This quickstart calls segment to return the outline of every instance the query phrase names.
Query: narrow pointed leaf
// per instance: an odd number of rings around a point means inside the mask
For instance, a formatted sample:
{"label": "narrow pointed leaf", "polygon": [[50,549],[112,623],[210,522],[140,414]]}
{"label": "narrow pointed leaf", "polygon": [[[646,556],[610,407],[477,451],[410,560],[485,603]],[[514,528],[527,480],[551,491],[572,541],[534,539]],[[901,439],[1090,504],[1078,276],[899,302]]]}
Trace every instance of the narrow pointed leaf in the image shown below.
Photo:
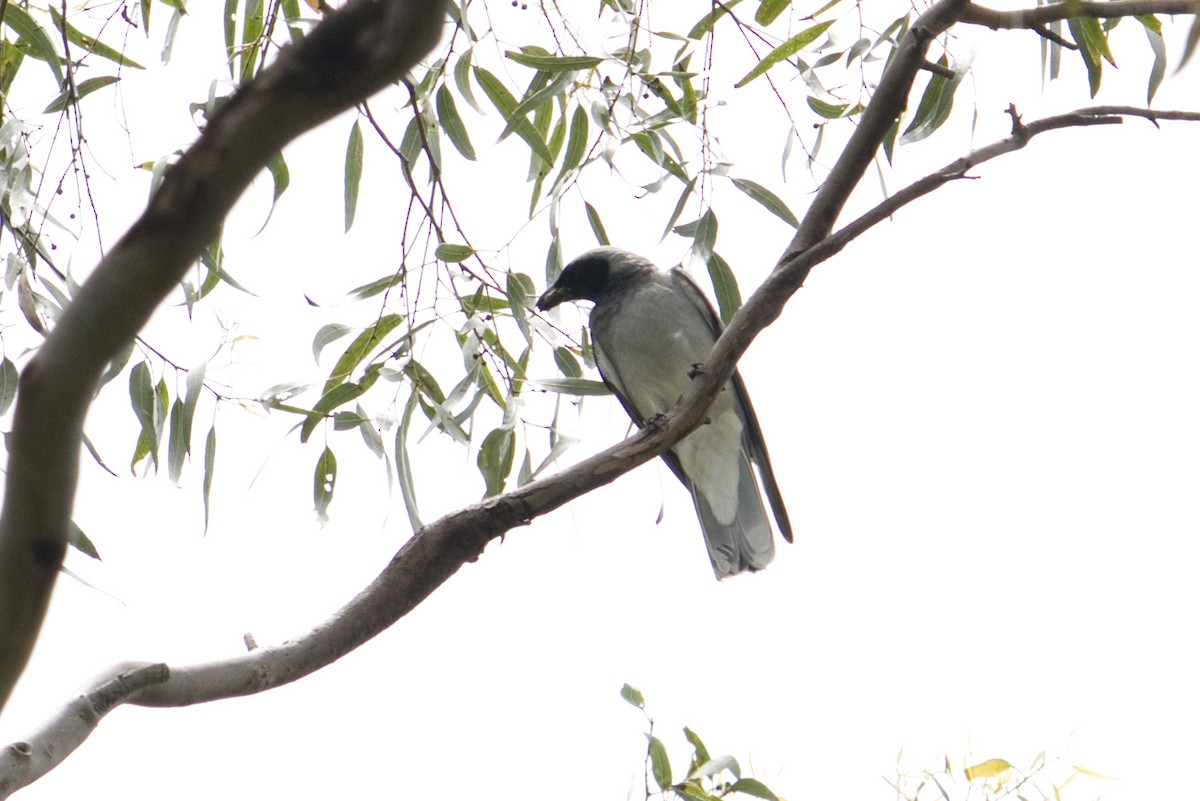
{"label": "narrow pointed leaf", "polygon": [[0,415],[4,415],[11,406],[16,396],[19,377],[18,371],[13,361],[6,356],[0,364]]}
{"label": "narrow pointed leaf", "polygon": [[651,773],[659,789],[664,791],[672,785],[672,774],[667,752],[661,740],[652,735],[647,735],[649,742],[648,751],[651,764]]}
{"label": "narrow pointed leaf", "polygon": [[611,244],[599,215],[595,208],[589,203],[585,202],[585,209],[587,218],[592,231],[599,244],[603,246],[607,246]]}
{"label": "narrow pointed leaf", "polygon": [[15,3],[8,3],[5,7],[3,22],[27,42],[31,50],[31,54],[40,60],[45,61],[53,73],[56,87],[64,86],[65,79],[61,64],[61,59],[45,29],[40,26],[21,6]]}
{"label": "narrow pointed leaf", "polygon": [[52,5],[48,5],[48,10],[56,27],[61,32],[65,32],[68,42],[84,49],[89,53],[114,62],[120,65],[136,69],[144,69],[144,67],[113,48],[94,38],[83,33],[65,21],[60,12]]}
{"label": "narrow pointed leaf", "polygon": [[314,496],[315,510],[320,521],[324,522],[328,520],[327,510],[333,498],[337,475],[337,462],[333,451],[327,446],[322,453],[317,462],[314,472]]}
{"label": "narrow pointed leaf", "polygon": [[439,89],[436,96],[436,104],[439,121],[454,147],[466,158],[472,161],[476,160],[476,154],[467,132],[466,128],[456,107],[452,95],[447,86],[443,85]]}
{"label": "narrow pointed leaf", "polygon": [[415,390],[411,395],[403,413],[397,432],[395,446],[395,459],[402,496],[413,533],[419,531],[424,525],[419,515],[416,494],[413,481],[413,471],[407,448],[407,439],[413,413],[418,405],[418,394]]}
{"label": "narrow pointed leaf", "polygon": [[168,435],[168,474],[171,481],[178,484],[186,454],[187,441],[184,434],[184,406],[181,400],[177,397],[171,407]]}
{"label": "narrow pointed leaf", "polygon": [[735,84],[735,88],[739,88],[759,77],[778,64],[790,58],[814,41],[831,26],[833,21],[829,20],[809,27],[787,40],[769,53],[739,81]]}
{"label": "narrow pointed leaf", "polygon": [[501,493],[513,466],[515,453],[515,434],[511,429],[499,428],[489,432],[481,447],[477,459],[477,466],[486,483],[485,497],[489,497]]}
{"label": "narrow pointed leaf", "polygon": [[728,324],[742,303],[740,292],[736,279],[728,263],[718,254],[714,252],[711,256],[707,264],[708,271],[717,300],[721,320],[723,324]]}
{"label": "narrow pointed leaf", "polygon": [[759,7],[755,14],[755,21],[761,25],[769,25],[777,19],[780,14],[790,6],[790,0],[761,0]]}
{"label": "narrow pointed leaf", "polygon": [[349,231],[354,221],[358,199],[363,165],[363,150],[364,144],[360,126],[357,119],[352,127],[347,146],[345,160],[344,194],[345,206],[345,231]]}
{"label": "narrow pointed leaf", "polygon": [[204,459],[204,472],[202,488],[202,493],[204,512],[204,528],[207,532],[210,515],[210,504],[211,490],[214,473],[217,438],[214,424],[210,429],[206,439]]}
{"label": "narrow pointed leaf", "polygon": [[735,178],[731,178],[732,184],[789,225],[796,228],[799,224],[798,219],[781,199],[769,190],[762,186],[750,180]]}
{"label": "narrow pointed leaf", "polygon": [[762,799],[766,801],[779,801],[778,797],[765,785],[761,781],[751,778],[744,778],[736,781],[730,787],[730,792],[738,793]]}
{"label": "narrow pointed leaf", "polygon": [[567,56],[545,55],[533,53],[524,53],[516,51],[504,51],[506,57],[520,64],[545,72],[553,73],[591,68],[602,62],[603,58],[591,56]]}

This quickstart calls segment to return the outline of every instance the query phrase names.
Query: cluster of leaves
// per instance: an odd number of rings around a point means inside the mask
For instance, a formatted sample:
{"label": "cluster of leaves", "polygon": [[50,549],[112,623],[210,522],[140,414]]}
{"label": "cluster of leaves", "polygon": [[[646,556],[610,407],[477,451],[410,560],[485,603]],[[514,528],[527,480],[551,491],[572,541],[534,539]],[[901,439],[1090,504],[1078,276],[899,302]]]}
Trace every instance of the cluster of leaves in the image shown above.
{"label": "cluster of leaves", "polygon": [[897,768],[896,781],[888,781],[896,791],[897,797],[906,801],[995,801],[1002,798],[1037,799],[1044,801],[1062,801],[1066,796],[1066,789],[1078,779],[1108,781],[1110,777],[1078,765],[1066,765],[1056,759],[1049,759],[1043,751],[1035,757],[1027,770],[1023,771],[1004,758],[992,758],[965,766],[959,771],[954,771],[947,756],[940,769],[909,772]]}
{"label": "cluster of leaves", "polygon": [[[409,189],[399,261],[347,295],[368,324],[328,323],[313,338],[313,354],[319,365],[328,346],[347,339],[322,381],[298,380],[260,392],[264,408],[296,416],[299,441],[317,440],[312,493],[318,516],[327,515],[337,483],[339,437],[354,430],[401,490],[413,527],[421,526],[410,441],[433,431],[475,451],[485,495],[530,480],[561,454],[571,440],[557,432],[563,401],[606,392],[587,372],[592,363],[586,330],[565,331],[532,308],[539,284],[554,280],[582,232],[607,245],[614,202],[588,189],[590,175],[636,187],[653,231],[676,242],[684,263],[708,273],[721,316],[727,320],[742,302],[735,270],[719,250],[719,217],[736,201],[749,197],[768,219],[794,228],[798,217],[766,176],[740,174],[721,152],[709,112],[753,96],[757,115],[780,132],[783,179],[798,146],[805,153],[803,179],[809,187],[822,180],[820,154],[828,130],[851,127],[872,98],[877,77],[917,12],[907,4],[870,10],[844,0],[762,0],[654,5],[626,0],[599,0],[593,13],[565,16],[550,3],[534,8],[472,0],[450,5],[453,28],[435,57],[396,89],[400,101],[379,113],[365,105],[350,126],[344,161],[343,213],[346,231],[354,225],[369,160],[384,151],[397,161]],[[74,292],[69,276],[55,267],[47,227],[56,225],[46,198],[56,202],[70,173],[82,187],[73,198],[81,210],[87,193],[79,102],[143,65],[125,55],[123,34],[137,26],[147,34],[156,5],[170,9],[161,52],[165,62],[186,17],[183,0],[142,0],[98,13],[86,8],[69,17],[52,4],[4,5],[4,30],[16,38],[0,40],[0,91],[8,99],[25,62],[40,62],[55,82],[41,113],[21,119],[7,103],[0,132],[0,223],[9,246],[4,280],[29,328],[43,335]],[[130,400],[140,428],[131,463],[158,468],[163,447],[169,476],[176,481],[191,453],[202,451],[192,426],[203,387],[222,400],[201,368],[185,372],[146,346],[142,362],[115,362],[105,381],[129,369]],[[221,21],[229,85],[236,88],[262,71],[276,48],[301,40],[328,7],[317,0],[225,0]],[[885,141],[885,155],[930,137],[948,121],[969,63],[957,63],[943,46],[919,95]],[[521,147],[528,202],[497,210],[487,224],[460,216],[454,171],[473,163],[509,164],[514,147]],[[1075,47],[1086,65],[1092,95],[1099,89],[1102,61],[1115,62],[1108,38],[1118,21],[1081,16],[1048,26],[1043,36],[1045,69],[1057,78],[1063,48]],[[220,286],[241,290],[218,239],[181,287],[188,314]],[[1167,67],[1160,21],[1138,16],[1155,56],[1147,94],[1152,97]],[[44,114],[71,133],[64,157],[31,142]],[[504,267],[511,249],[531,250],[530,241],[546,252],[544,277]],[[12,403],[18,353],[6,351],[0,370],[0,414]],[[270,166],[273,203],[291,186],[289,166],[281,153]],[[203,443],[206,516],[216,439],[215,423]],[[217,90],[192,112],[204,119],[221,105]],[[143,166],[157,178],[171,165],[167,155]],[[550,393],[551,403],[529,403],[534,393]]]}
{"label": "cluster of leaves", "polygon": [[[712,757],[700,737],[688,727],[684,727],[683,734],[693,750],[686,773],[679,781],[675,781],[665,744],[653,733],[654,723],[646,709],[643,693],[626,683],[621,690],[621,697],[642,712],[648,723],[646,767],[647,776],[646,797],[658,795],[664,798],[678,798],[690,801],[714,801],[735,795],[778,801],[777,795],[761,781],[752,777],[743,777],[739,762],[730,755]],[[650,779],[654,784],[656,791],[651,790]]]}

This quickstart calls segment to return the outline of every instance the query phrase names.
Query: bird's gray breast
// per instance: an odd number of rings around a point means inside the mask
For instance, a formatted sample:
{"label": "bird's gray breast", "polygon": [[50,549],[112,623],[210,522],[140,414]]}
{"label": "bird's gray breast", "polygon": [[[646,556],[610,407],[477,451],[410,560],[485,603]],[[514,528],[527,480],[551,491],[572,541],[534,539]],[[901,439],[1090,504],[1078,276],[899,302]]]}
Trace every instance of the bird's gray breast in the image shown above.
{"label": "bird's gray breast", "polygon": [[[716,340],[706,309],[701,309],[668,279],[645,284],[593,308],[590,325],[598,363],[606,379],[645,420],[671,409],[691,385],[693,369],[707,358]],[[736,517],[739,474],[744,457],[742,449],[743,426],[728,384],[711,405],[706,422],[673,448],[689,481],[709,502],[715,516],[726,525]]]}

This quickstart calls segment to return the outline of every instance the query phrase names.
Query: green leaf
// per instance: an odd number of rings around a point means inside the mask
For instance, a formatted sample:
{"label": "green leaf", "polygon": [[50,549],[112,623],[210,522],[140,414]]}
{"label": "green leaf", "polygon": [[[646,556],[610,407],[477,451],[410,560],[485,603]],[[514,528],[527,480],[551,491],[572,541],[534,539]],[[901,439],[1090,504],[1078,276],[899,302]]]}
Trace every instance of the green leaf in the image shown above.
{"label": "green leaf", "polygon": [[585,209],[588,221],[594,235],[600,245],[607,246],[611,244],[599,215],[595,208],[589,203],[585,202]]}
{"label": "green leaf", "polygon": [[770,801],[779,801],[778,797],[760,781],[752,778],[744,778],[736,781],[729,788],[730,792],[735,792]]}
{"label": "green leaf", "polygon": [[476,155],[465,126],[457,110],[451,93],[445,84],[439,88],[436,97],[436,104],[439,121],[454,147],[466,158],[472,161],[476,160]]}
{"label": "green leaf", "polygon": [[632,705],[640,709],[645,709],[644,697],[641,691],[627,683],[624,683],[619,693],[623,699]]}
{"label": "green leaf", "polygon": [[477,459],[477,466],[486,483],[485,498],[502,493],[507,478],[513,467],[515,452],[515,434],[511,429],[499,428],[489,432],[481,447]]}
{"label": "green leaf", "polygon": [[1165,45],[1161,30],[1161,23],[1152,15],[1138,15],[1137,20],[1141,22],[1154,55],[1154,60],[1148,81],[1147,98],[1147,105],[1151,104],[1166,72],[1167,58]]}
{"label": "green leaf", "polygon": [[271,207],[268,213],[267,222],[276,207],[278,201],[290,185],[290,173],[282,154],[277,152],[268,165],[268,169],[272,177],[273,185],[273,194]]}
{"label": "green leaf", "polygon": [[344,187],[345,207],[345,231],[349,231],[354,221],[358,199],[363,165],[363,152],[364,144],[360,126],[356,119],[351,131],[347,146],[345,160],[345,183]]}
{"label": "green leaf", "polygon": [[89,53],[114,62],[120,65],[136,69],[144,69],[144,67],[113,48],[96,39],[85,34],[75,28],[65,21],[60,12],[52,5],[48,5],[47,8],[55,25],[60,32],[65,32],[68,42],[85,49]]}
{"label": "green leaf", "polygon": [[[155,417],[155,408],[156,396],[151,377],[149,365],[144,361],[135,365],[130,374],[129,390],[132,407],[141,427],[141,437],[145,442],[140,442],[135,451],[135,456],[139,454],[143,457],[157,451],[157,444]],[[141,458],[134,458],[134,467]]]}
{"label": "green leaf", "polygon": [[6,413],[11,406],[17,394],[19,375],[14,362],[6,356],[0,366],[0,415]]}
{"label": "green leaf", "polygon": [[[236,77],[235,68],[235,45],[237,0],[225,0],[223,12],[223,27],[227,61],[231,78]],[[149,6],[148,0],[143,0],[144,8]],[[147,35],[149,33],[147,24]]]}
{"label": "green leaf", "polygon": [[184,407],[182,401],[177,397],[171,407],[168,441],[168,474],[172,482],[178,484],[180,478],[185,457],[187,440],[184,435]]}
{"label": "green leaf", "polygon": [[718,230],[718,223],[714,212],[709,207],[697,222],[694,230],[692,250],[698,260],[707,262],[713,253]]}
{"label": "green leaf", "polygon": [[204,513],[204,529],[207,531],[209,521],[211,488],[214,474],[215,458],[217,442],[215,427],[215,422],[207,435],[204,458],[204,472],[202,490]]}
{"label": "green leaf", "polygon": [[788,59],[813,42],[832,25],[833,21],[829,20],[809,27],[789,39],[774,49],[769,53],[734,86],[740,88],[762,75],[779,63]]}
{"label": "green leaf", "polygon": [[581,164],[587,147],[589,128],[589,120],[587,112],[580,106],[576,106],[572,116],[569,134],[567,139],[566,150],[561,169],[555,183],[560,185],[567,176]]}
{"label": "green leaf", "polygon": [[301,426],[300,435],[301,442],[307,442],[317,425],[335,409],[342,405],[358,398],[365,392],[366,387],[356,383],[345,383],[334,386],[319,399]]}
{"label": "green leaf", "polygon": [[536,293],[531,276],[523,273],[510,272],[506,276],[506,291],[509,308],[523,335],[527,342],[533,344],[532,332],[528,323],[528,310],[533,304]]}
{"label": "green leaf", "polygon": [[1115,66],[1108,47],[1107,38],[1099,21],[1094,18],[1072,18],[1067,21],[1069,29],[1087,69],[1091,96],[1095,97],[1100,87],[1102,75],[1102,67],[1100,59],[1103,58]]}
{"label": "green leaf", "polygon": [[337,323],[330,323],[319,329],[313,340],[312,349],[314,360],[319,363],[321,353],[326,346],[341,338],[353,330],[350,326]]}
{"label": "green leaf", "polygon": [[75,88],[75,96],[72,97],[69,88],[64,89],[42,112],[46,114],[57,113],[76,103],[84,97],[106,86],[116,83],[119,79],[115,76],[103,76],[88,79],[78,83]]}
{"label": "green leaf", "polygon": [[40,60],[45,61],[53,73],[56,87],[62,87],[66,81],[61,66],[61,60],[45,30],[22,8],[15,3],[7,3],[2,21],[28,43],[34,56]]}
{"label": "green leaf", "polygon": [[475,251],[470,245],[443,242],[436,247],[435,254],[436,258],[441,261],[448,263],[460,263],[474,255]]}
{"label": "green leaf", "polygon": [[[504,85],[488,71],[478,67],[472,67],[473,74],[485,93],[507,123],[512,121],[514,111],[518,105],[516,100]],[[552,164],[554,159],[542,136],[528,119],[519,118],[514,130],[529,146],[533,152],[548,164]]]}
{"label": "green leaf", "polygon": [[536,389],[561,394],[580,396],[595,396],[610,395],[611,391],[606,384],[600,381],[578,378],[551,378],[553,379],[530,380],[530,385]]}
{"label": "green leaf", "polygon": [[413,482],[413,471],[407,448],[407,439],[413,413],[418,405],[418,392],[414,391],[410,396],[398,427],[395,444],[395,459],[401,492],[413,532],[419,531],[424,525],[419,515],[416,493]]}
{"label": "green leaf", "polygon": [[470,81],[470,73],[472,50],[467,50],[458,59],[454,68],[454,76],[455,84],[461,95],[476,112],[483,114],[484,110],[477,101],[474,96]]}
{"label": "green leaf", "polygon": [[74,520],[69,521],[68,536],[68,543],[78,551],[96,560],[100,560],[100,556],[96,547],[87,535],[82,530]]}
{"label": "green leaf", "polygon": [[324,522],[328,520],[327,509],[333,497],[337,474],[337,463],[333,451],[327,446],[322,453],[317,462],[314,472],[314,496],[315,508],[319,521]]}
{"label": "green leaf", "polygon": [[649,743],[648,752],[651,764],[651,773],[660,790],[666,791],[672,784],[672,774],[668,756],[664,745],[658,738],[652,735],[647,735]]}
{"label": "green leaf", "polygon": [[574,356],[568,348],[560,346],[555,348],[554,352],[554,356],[556,364],[563,375],[568,378],[578,379],[582,377],[582,369]]}
{"label": "green leaf", "polygon": [[506,57],[520,64],[545,72],[553,73],[591,68],[601,63],[604,59],[592,56],[561,56],[519,52],[510,50],[503,53]]}
{"label": "green leaf", "polygon": [[696,768],[710,761],[711,758],[704,744],[697,734],[686,726],[683,731],[686,739],[693,747],[694,753],[688,775],[688,779],[696,776]]}
{"label": "green leaf", "polygon": [[404,316],[396,314],[390,314],[382,317],[358,335],[340,356],[322,390],[322,395],[327,394],[336,386],[345,382],[357,366],[378,346],[385,336],[404,321]]}
{"label": "green leaf", "polygon": [[[499,137],[500,142],[507,138],[530,112],[540,112],[540,118],[547,120],[553,100],[561,96],[565,98],[565,88],[575,82],[571,73],[562,73],[540,88],[534,89],[538,82],[531,84],[530,90],[514,108],[509,116],[509,121]],[[535,120],[534,126],[544,138],[545,128],[537,125]],[[547,163],[553,163],[554,155]],[[554,149],[550,147],[552,154]]]}
{"label": "green leaf", "polygon": [[790,0],[761,0],[759,7],[755,15],[755,21],[761,25],[769,25],[777,19],[780,14],[790,6]]}
{"label": "green leaf", "polygon": [[740,767],[735,757],[724,755],[715,758],[711,758],[694,767],[692,775],[699,777],[713,777],[724,771],[731,773],[735,778],[740,779],[741,773]]}
{"label": "green leaf", "polygon": [[764,187],[750,180],[735,178],[731,178],[732,184],[737,188],[792,227],[798,227],[799,221],[783,201],[773,193]]}
{"label": "green leaf", "polygon": [[708,271],[717,300],[722,323],[727,325],[742,303],[740,293],[736,279],[728,263],[718,254],[713,252],[707,263]]}
{"label": "green leaf", "polygon": [[[924,92],[913,119],[900,139],[902,144],[917,142],[929,136],[947,120],[952,109],[954,94],[966,70],[954,70],[954,77],[950,79],[938,74],[932,74]],[[949,68],[948,57],[943,55],[937,64]]]}
{"label": "green leaf", "polygon": [[689,39],[697,40],[702,38],[710,32],[717,21],[738,4],[741,0],[732,0],[730,1],[716,5],[712,10],[698,21],[691,29],[687,35]]}
{"label": "green leaf", "polygon": [[807,103],[812,110],[825,119],[839,119],[860,113],[864,108],[861,104],[839,103],[841,104],[828,103],[810,95],[807,99]]}
{"label": "green leaf", "polygon": [[252,79],[257,65],[260,48],[260,41],[264,28],[264,15],[263,0],[245,0],[242,16],[242,46],[240,50],[241,76],[239,83],[244,84]]}

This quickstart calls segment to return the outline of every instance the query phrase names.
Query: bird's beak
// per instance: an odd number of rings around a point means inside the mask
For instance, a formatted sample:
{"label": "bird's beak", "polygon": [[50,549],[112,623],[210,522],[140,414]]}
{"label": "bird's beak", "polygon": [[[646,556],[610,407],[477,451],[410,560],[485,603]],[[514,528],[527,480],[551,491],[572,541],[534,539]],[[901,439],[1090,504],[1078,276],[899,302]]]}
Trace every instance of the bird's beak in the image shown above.
{"label": "bird's beak", "polygon": [[548,289],[538,298],[536,305],[540,311],[548,311],[568,299],[562,288],[555,284]]}

